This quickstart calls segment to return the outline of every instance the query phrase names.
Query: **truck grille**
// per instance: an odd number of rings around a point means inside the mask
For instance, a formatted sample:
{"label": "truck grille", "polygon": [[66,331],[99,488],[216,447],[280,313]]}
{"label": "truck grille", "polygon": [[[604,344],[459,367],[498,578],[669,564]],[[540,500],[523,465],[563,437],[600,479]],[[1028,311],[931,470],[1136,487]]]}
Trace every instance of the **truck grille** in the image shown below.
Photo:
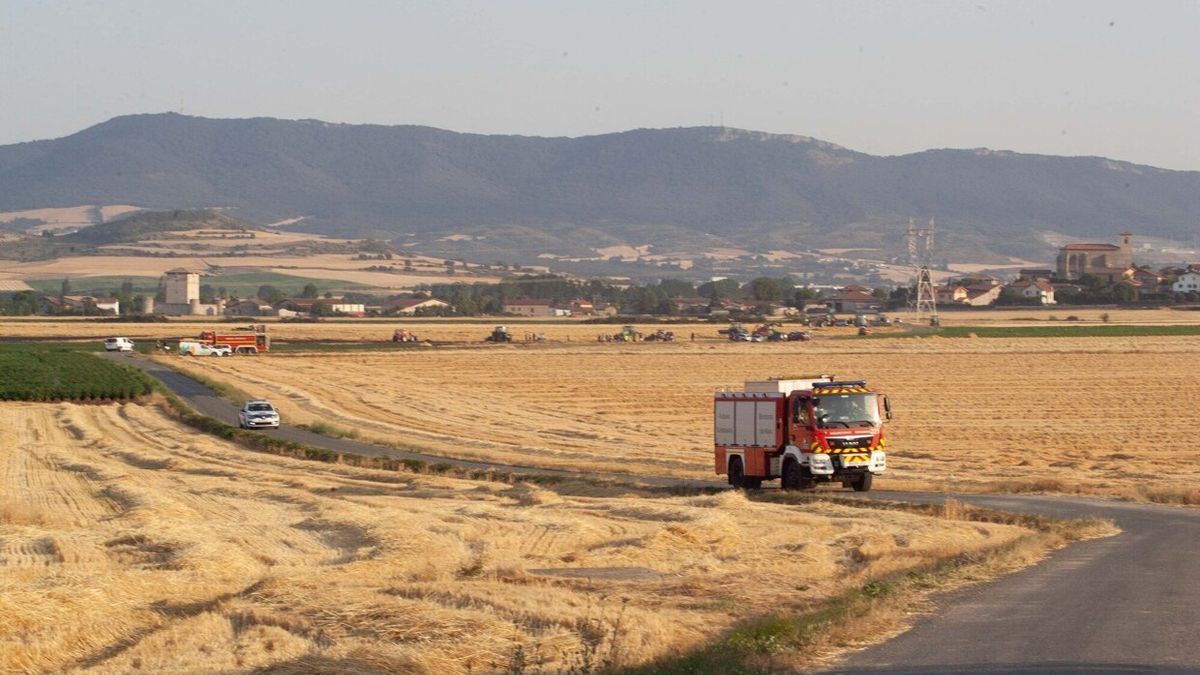
{"label": "truck grille", "polygon": [[860,437],[827,437],[828,446],[831,450],[852,449],[867,449],[871,446],[872,437],[868,436]]}

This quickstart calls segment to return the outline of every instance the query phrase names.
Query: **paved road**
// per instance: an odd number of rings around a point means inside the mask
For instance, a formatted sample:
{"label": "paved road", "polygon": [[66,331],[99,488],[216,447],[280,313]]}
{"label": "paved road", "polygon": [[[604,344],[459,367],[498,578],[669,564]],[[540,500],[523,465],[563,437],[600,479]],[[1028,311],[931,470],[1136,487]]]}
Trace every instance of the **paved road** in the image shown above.
{"label": "paved road", "polygon": [[[1124,531],[1118,536],[1078,543],[1051,555],[1047,561],[995,581],[944,595],[937,600],[938,614],[921,618],[911,630],[890,641],[853,655],[836,672],[940,673],[947,672],[1065,672],[1200,672],[1200,510],[1059,497],[959,496],[954,498],[987,508],[1064,517],[1097,516],[1114,520]],[[917,501],[939,501],[944,496],[878,492],[875,496]]]}
{"label": "paved road", "polygon": [[[963,672],[1110,673],[1143,672],[1200,673],[1200,510],[1061,497],[954,495],[955,499],[983,507],[1058,517],[1102,517],[1114,520],[1124,531],[1118,536],[1075,544],[1035,566],[997,580],[938,597],[939,613],[918,620],[913,629],[890,641],[850,656],[836,672],[940,673]],[[287,426],[271,433],[306,444],[365,455],[409,458],[475,469],[497,469],[516,473],[567,474],[571,472],[473,462],[398,450],[345,439],[335,439]],[[145,369],[204,414],[236,425],[236,406],[195,380],[141,357],[111,354],[107,356]],[[879,492],[859,496],[922,502],[942,501],[946,494]],[[714,485],[660,477],[643,479],[653,485]],[[629,476],[611,476],[628,482]]]}

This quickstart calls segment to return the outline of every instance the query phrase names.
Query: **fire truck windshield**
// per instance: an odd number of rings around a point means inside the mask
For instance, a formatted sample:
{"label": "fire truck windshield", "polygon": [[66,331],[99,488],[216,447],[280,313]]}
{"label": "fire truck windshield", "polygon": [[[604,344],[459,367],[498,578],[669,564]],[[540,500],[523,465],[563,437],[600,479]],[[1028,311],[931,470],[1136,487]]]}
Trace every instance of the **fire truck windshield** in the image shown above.
{"label": "fire truck windshield", "polygon": [[845,394],[825,395],[813,398],[814,416],[819,427],[827,428],[843,426],[847,428],[864,425],[879,426],[880,422],[876,394]]}

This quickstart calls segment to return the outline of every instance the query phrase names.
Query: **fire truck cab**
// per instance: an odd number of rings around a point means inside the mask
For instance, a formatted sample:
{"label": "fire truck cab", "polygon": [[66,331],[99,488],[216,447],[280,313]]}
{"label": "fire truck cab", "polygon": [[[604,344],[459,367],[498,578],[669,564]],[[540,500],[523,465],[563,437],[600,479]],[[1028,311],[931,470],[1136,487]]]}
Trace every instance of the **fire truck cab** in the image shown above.
{"label": "fire truck cab", "polygon": [[831,374],[812,377],[747,381],[742,392],[717,391],[714,398],[714,457],[716,474],[727,476],[731,485],[742,488],[759,488],[764,480],[781,479],[781,488],[790,490],[811,488],[822,482],[838,482],[857,491],[869,491],[874,476],[886,470],[884,423],[892,417],[889,398],[869,389],[865,381],[837,381]]}

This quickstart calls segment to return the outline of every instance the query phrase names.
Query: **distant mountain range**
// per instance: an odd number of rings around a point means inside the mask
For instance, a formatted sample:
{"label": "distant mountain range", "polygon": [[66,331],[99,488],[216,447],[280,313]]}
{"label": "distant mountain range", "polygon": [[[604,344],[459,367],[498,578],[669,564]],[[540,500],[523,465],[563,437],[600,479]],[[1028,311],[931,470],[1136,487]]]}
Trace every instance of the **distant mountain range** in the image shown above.
{"label": "distant mountain range", "polygon": [[1046,256],[1045,233],[1107,241],[1126,228],[1144,236],[1190,240],[1200,225],[1200,172],[1172,171],[1094,157],[1058,157],[983,150],[934,150],[894,157],[871,156],[814,139],[716,127],[639,130],[579,138],[550,138],[464,134],[425,127],[352,125],[259,118],[222,120],[167,114],[120,116],[65,138],[0,146],[0,212],[86,204],[129,204],[158,209],[225,207],[238,217],[262,224],[303,216],[292,228],[332,235],[388,237],[450,253],[514,260],[543,253],[591,256],[604,247],[653,245],[655,251],[696,251],[736,248],[750,251],[873,248],[898,254],[908,218],[937,219],[942,257]]}

